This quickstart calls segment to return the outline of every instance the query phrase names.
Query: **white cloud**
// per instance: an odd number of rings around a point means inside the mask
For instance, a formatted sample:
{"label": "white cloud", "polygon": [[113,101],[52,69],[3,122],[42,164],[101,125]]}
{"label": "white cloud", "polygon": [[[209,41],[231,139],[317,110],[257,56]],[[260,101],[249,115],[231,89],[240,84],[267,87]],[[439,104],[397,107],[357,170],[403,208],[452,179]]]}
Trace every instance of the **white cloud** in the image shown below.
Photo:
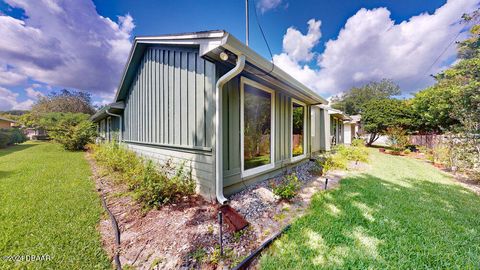
{"label": "white cloud", "polygon": [[38,84],[33,84],[32,86],[25,89],[27,96],[33,99],[38,99],[45,96],[41,91],[35,89],[40,87],[40,85]]}
{"label": "white cloud", "polygon": [[[446,66],[444,61],[456,55],[456,49],[453,44],[435,65],[427,72],[430,66],[457,34],[465,25],[458,23],[462,14],[471,11],[480,5],[477,0],[449,0],[445,5],[439,8],[432,14],[424,13],[397,24],[390,18],[390,11],[385,8],[379,8],[371,10],[361,9],[354,15],[350,17],[336,39],[330,40],[326,43],[325,51],[317,57],[317,63],[309,65],[302,64],[313,53],[310,46],[307,52],[291,48],[297,48],[292,44],[285,48],[285,40],[289,34],[290,27],[284,37],[284,53],[274,56],[274,63],[279,66],[319,93],[326,96],[344,91],[353,86],[361,85],[369,81],[389,78],[400,84],[403,90],[407,92],[414,91],[433,83],[428,74],[434,74]],[[297,38],[288,39],[293,42],[297,41],[300,47],[312,44],[305,41],[310,33],[311,26],[309,22],[309,33],[303,35],[296,33]]]}
{"label": "white cloud", "polygon": [[15,71],[5,65],[0,65],[0,85],[15,85],[20,84],[26,81],[28,77]]}
{"label": "white cloud", "polygon": [[[60,2],[51,0],[34,1],[22,0],[5,0],[10,6],[24,10],[26,19],[18,19],[5,15],[0,15],[0,35],[2,39],[0,46],[0,67],[11,67],[9,77],[4,74],[0,75],[0,84],[5,85],[18,83],[26,78],[54,86],[84,90],[99,93],[111,92],[117,85],[131,46],[130,38],[135,25],[132,18],[129,14],[118,17],[118,23],[99,15],[92,1],[79,1],[69,0]],[[13,77],[17,74],[17,80]]]}
{"label": "white cloud", "polygon": [[262,12],[260,13],[264,13],[270,10],[277,8],[282,2],[282,0],[261,0],[257,2],[257,8]]}
{"label": "white cloud", "polygon": [[12,91],[3,87],[0,87],[0,111],[10,110],[14,109],[15,110],[26,110],[30,109],[34,102],[33,100],[29,99],[28,99],[24,101],[18,101],[17,99],[19,94]]}
{"label": "white cloud", "polygon": [[304,35],[299,31],[293,27],[288,28],[286,33],[283,39],[283,49],[286,54],[291,57],[294,61],[298,62],[303,61],[309,61],[313,58],[314,54],[312,51],[313,47],[318,44],[318,42],[321,37],[321,30],[320,32],[321,21],[317,21],[311,18],[308,22],[308,31],[306,35]]}

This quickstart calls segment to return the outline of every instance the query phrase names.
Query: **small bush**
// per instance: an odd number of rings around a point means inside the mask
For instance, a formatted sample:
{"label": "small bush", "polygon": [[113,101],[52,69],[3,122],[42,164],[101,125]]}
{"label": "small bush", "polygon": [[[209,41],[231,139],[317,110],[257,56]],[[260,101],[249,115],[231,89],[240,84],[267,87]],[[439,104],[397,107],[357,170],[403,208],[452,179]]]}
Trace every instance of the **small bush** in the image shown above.
{"label": "small bush", "polygon": [[293,174],[287,175],[284,178],[281,183],[272,187],[273,191],[273,193],[282,199],[290,200],[296,196],[300,187],[300,183],[298,178],[294,172]]}
{"label": "small bush", "polygon": [[351,146],[354,147],[361,147],[365,146],[365,141],[363,139],[355,138],[357,139],[353,139],[351,143]]}
{"label": "small bush", "polygon": [[108,170],[118,174],[117,181],[127,185],[128,189],[132,192],[132,197],[143,204],[146,208],[157,207],[163,204],[174,201],[181,197],[194,194],[196,186],[195,182],[191,177],[190,172],[186,170],[184,164],[178,166],[174,166],[169,162],[161,166],[156,165],[150,160],[146,160],[139,157],[132,151],[125,148],[114,142],[98,145],[90,146],[94,157],[97,162]]}
{"label": "small bush", "polygon": [[0,129],[0,148],[4,148],[10,145],[18,144],[27,141],[27,138],[20,129],[16,128],[10,128],[6,129]]}
{"label": "small bush", "polygon": [[329,154],[325,157],[317,159],[317,164],[323,168],[323,173],[327,172],[334,169],[343,169],[341,170],[347,169],[348,165],[348,161],[364,162],[368,162],[368,150],[362,143],[361,146],[351,146],[339,145],[332,149],[332,153]]}
{"label": "small bush", "polygon": [[409,148],[408,148],[404,150],[403,153],[403,154],[408,155],[412,152]]}
{"label": "small bush", "polygon": [[327,157],[323,165],[323,172],[325,173],[333,169],[347,169],[348,159],[343,155],[336,153],[337,154],[333,154]]}
{"label": "small bush", "polygon": [[92,121],[88,121],[89,115],[80,113],[48,113],[40,118],[40,126],[48,131],[49,136],[57,142],[63,145],[66,150],[74,151],[83,150],[87,144],[93,142],[96,135],[96,128]]}
{"label": "small bush", "polygon": [[389,127],[391,128],[387,128],[388,142],[389,146],[391,146],[393,151],[398,152],[400,152],[404,150],[409,144],[409,140],[408,135],[407,135],[405,130],[400,127]]}

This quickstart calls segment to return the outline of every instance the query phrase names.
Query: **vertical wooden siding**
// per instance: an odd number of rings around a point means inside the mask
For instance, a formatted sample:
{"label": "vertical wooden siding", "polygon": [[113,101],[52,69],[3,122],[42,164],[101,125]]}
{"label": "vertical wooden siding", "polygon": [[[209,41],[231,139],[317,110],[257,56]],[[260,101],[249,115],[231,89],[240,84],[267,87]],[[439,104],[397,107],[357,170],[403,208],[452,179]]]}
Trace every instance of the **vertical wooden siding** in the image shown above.
{"label": "vertical wooden siding", "polygon": [[212,135],[214,109],[213,98],[215,74],[215,65],[199,57],[197,50],[185,48],[161,47],[153,47],[146,50],[142,61],[138,68],[136,76],[131,85],[124,113],[125,120],[124,139],[128,141],[166,145],[210,148],[212,143]]}

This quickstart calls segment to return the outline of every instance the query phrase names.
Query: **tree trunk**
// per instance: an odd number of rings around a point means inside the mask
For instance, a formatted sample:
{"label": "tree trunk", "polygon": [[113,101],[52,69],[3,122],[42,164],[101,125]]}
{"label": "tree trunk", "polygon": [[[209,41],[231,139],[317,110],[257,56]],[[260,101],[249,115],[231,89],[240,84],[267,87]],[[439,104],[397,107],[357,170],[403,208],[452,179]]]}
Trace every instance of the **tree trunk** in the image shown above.
{"label": "tree trunk", "polygon": [[379,137],[379,134],[375,133],[370,133],[368,140],[366,144],[366,146],[370,147]]}

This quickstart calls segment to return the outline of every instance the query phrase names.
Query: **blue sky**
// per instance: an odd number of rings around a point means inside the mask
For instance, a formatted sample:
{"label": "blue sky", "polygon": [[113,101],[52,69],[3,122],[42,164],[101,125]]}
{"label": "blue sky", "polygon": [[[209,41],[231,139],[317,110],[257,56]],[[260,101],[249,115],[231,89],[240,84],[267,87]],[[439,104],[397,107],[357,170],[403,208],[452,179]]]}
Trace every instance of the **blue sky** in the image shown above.
{"label": "blue sky", "polygon": [[[266,58],[270,56],[256,24],[255,10],[264,29],[273,54],[274,63],[326,98],[341,93],[353,86],[359,86],[369,81],[389,78],[400,85],[405,95],[419,90],[433,83],[429,75],[448,67],[455,59],[455,46],[448,46],[461,31],[457,40],[465,37],[468,26],[459,23],[460,15],[479,7],[479,0],[421,1],[415,0],[393,1],[320,1],[250,0],[250,46]],[[227,30],[243,41],[245,36],[244,0],[218,1],[130,1],[22,0],[0,0],[0,35],[3,39],[0,43],[0,110],[15,109],[27,109],[40,96],[61,88],[87,90],[92,93],[97,104],[110,102],[117,87],[134,35],[152,35],[218,29]],[[433,61],[440,56],[439,62]]]}

